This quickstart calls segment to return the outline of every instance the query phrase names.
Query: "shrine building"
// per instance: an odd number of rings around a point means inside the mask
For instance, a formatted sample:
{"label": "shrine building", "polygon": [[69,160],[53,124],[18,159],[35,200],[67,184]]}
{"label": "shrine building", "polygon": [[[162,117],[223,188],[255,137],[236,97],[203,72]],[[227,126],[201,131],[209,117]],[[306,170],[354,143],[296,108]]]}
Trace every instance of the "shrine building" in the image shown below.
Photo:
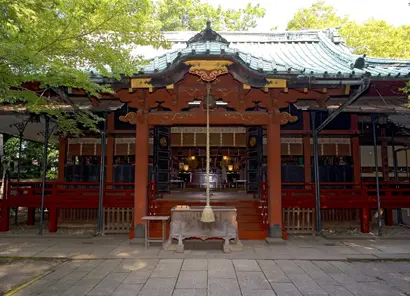
{"label": "shrine building", "polygon": [[[73,101],[83,105],[107,120],[101,126],[103,135],[86,132],[78,138],[52,136],[49,140],[59,142],[58,181],[47,181],[44,205],[48,210],[48,231],[54,232],[68,224],[96,226],[97,220],[99,191],[103,190],[104,233],[129,233],[131,238],[144,236],[142,216],[150,215],[169,215],[171,208],[177,205],[205,205],[206,101],[210,109],[210,167],[211,205],[227,205],[237,208],[239,235],[240,239],[259,239],[284,237],[284,233],[311,233],[318,229],[318,216],[323,227],[340,223],[357,223],[363,232],[369,232],[371,213],[376,209],[378,192],[386,225],[392,225],[395,208],[410,208],[409,140],[407,131],[410,121],[407,96],[400,90],[410,78],[410,61],[361,56],[353,54],[335,29],[321,30],[256,33],[250,32],[214,32],[209,23],[202,32],[165,32],[164,36],[173,46],[169,49],[159,49],[143,46],[138,49],[150,62],[131,77],[115,81],[90,73],[95,82],[111,84],[115,94],[102,94],[101,99],[89,98],[83,90],[66,88],[64,94]],[[6,198],[2,200],[0,231],[6,231],[10,228],[8,216],[12,207],[28,207],[28,225],[33,223],[34,210],[40,207],[40,184],[9,181]],[[41,120],[25,135],[28,139],[44,126]],[[160,236],[160,225],[154,225],[150,235]],[[104,176],[103,188],[99,187],[100,176]],[[16,116],[16,111],[9,111],[6,116]],[[314,167],[315,156],[319,165]]]}

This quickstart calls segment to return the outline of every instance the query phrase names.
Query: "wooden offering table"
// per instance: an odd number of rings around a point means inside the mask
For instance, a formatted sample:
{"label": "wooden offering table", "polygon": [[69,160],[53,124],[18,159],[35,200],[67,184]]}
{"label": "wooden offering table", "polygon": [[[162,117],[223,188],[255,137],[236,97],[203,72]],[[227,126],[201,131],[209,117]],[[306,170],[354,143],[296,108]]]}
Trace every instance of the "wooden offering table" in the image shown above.
{"label": "wooden offering table", "polygon": [[224,241],[223,249],[225,253],[231,252],[230,240],[233,239],[238,246],[240,243],[238,233],[237,212],[235,207],[226,207],[220,206],[212,207],[215,215],[215,222],[209,223],[205,223],[201,221],[201,217],[204,206],[194,206],[190,207],[186,206],[177,206],[171,209],[171,213],[170,236],[167,244],[168,248],[172,244],[172,239],[178,239],[178,244],[176,250],[178,252],[184,252],[184,248],[183,239],[198,238],[202,240],[213,238],[223,239]]}

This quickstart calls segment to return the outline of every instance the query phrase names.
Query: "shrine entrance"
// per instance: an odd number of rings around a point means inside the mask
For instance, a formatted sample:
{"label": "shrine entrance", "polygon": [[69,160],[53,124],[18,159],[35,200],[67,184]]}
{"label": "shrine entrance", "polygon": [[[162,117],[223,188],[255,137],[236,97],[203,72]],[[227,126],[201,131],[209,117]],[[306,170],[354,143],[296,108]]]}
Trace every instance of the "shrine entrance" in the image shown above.
{"label": "shrine entrance", "polygon": [[[210,185],[212,200],[252,200],[261,198],[260,184],[264,178],[261,171],[266,164],[263,155],[263,127],[225,126],[211,126],[210,131]],[[206,128],[202,126],[178,126],[168,127],[156,126],[154,130],[153,157],[152,163],[153,171],[151,178],[156,184],[156,198],[171,200],[204,200],[206,188]]]}
{"label": "shrine entrance", "polygon": [[[286,76],[268,78],[243,62],[241,57],[229,48],[229,42],[214,31],[209,26],[188,41],[186,50],[179,52],[172,64],[160,69],[155,67],[167,64],[167,56],[158,57],[158,62],[154,65],[155,71],[149,74],[139,73],[130,79],[131,88],[117,92],[121,100],[134,110],[118,119],[136,125],[134,227],[131,237],[143,237],[144,231],[142,217],[146,215],[168,215],[175,205],[203,206],[208,196],[214,206],[229,206],[238,209],[239,237],[257,239],[282,236],[280,126],[299,119],[286,111],[290,101],[294,101],[299,94],[287,89],[287,81],[293,77],[292,73]],[[209,146],[210,195],[205,195],[205,148]],[[150,131],[153,131],[152,175],[148,173]],[[216,47],[223,56],[205,57],[212,52],[208,45]],[[206,145],[208,135],[210,146]],[[200,50],[204,52],[197,56]]]}

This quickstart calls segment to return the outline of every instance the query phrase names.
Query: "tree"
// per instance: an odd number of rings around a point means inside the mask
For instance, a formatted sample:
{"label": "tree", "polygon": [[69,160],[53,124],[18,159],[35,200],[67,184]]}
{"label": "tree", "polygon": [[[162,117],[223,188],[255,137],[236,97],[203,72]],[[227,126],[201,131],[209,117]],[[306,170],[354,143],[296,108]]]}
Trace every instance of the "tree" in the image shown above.
{"label": "tree", "polygon": [[[18,154],[19,148],[19,137],[11,137],[4,143],[4,159],[3,163],[7,164],[6,172],[8,169],[11,179],[17,179],[17,161],[19,156],[20,158],[20,179],[37,179],[41,177],[42,171],[42,165],[44,157],[44,143],[22,140],[22,152],[20,156]],[[57,179],[58,155],[58,149],[57,145],[50,143],[48,147],[47,166],[47,179]]]}
{"label": "tree", "polygon": [[309,8],[304,8],[295,13],[292,20],[288,22],[287,30],[320,29],[336,27],[341,27],[339,31],[348,46],[354,49],[356,54],[365,54],[368,56],[373,56],[391,58],[399,58],[410,59],[410,26],[403,26],[395,27],[382,20],[370,19],[362,24],[349,20],[348,16],[340,16],[336,14],[335,9],[331,6],[326,5],[326,1],[320,0],[315,3]]}
{"label": "tree", "polygon": [[[94,128],[98,118],[90,112],[81,111],[76,114],[75,118],[56,105],[55,101],[50,100],[51,90],[58,90],[59,99],[66,104],[73,105],[64,95],[63,88],[69,87],[83,89],[91,96],[98,97],[101,93],[112,92],[108,86],[95,83],[89,76],[90,71],[97,72],[106,77],[118,79],[121,74],[129,75],[137,70],[143,62],[143,56],[130,54],[134,47],[140,45],[160,46],[165,44],[159,31],[160,23],[152,17],[155,10],[151,0],[14,0],[0,0],[0,104],[26,105],[29,111],[36,113],[45,112],[57,118],[63,130],[76,130],[78,121],[86,128]],[[31,82],[36,82],[34,92],[32,85],[28,87]]]}
{"label": "tree", "polygon": [[313,3],[311,7],[299,9],[294,15],[292,19],[288,23],[287,30],[296,30],[319,29],[336,27],[340,26],[348,21],[348,16],[338,16],[335,11],[334,7],[327,5],[324,0],[318,0],[317,2]]}
{"label": "tree", "polygon": [[341,28],[340,33],[344,38],[348,46],[354,48],[356,54],[365,54],[369,56],[404,59],[410,59],[410,26],[402,26],[396,27],[382,20],[370,19],[362,24],[358,24],[355,22],[348,22]]}
{"label": "tree", "polygon": [[202,3],[197,0],[161,0],[158,4],[158,8],[157,17],[161,23],[161,31],[177,31],[186,30],[199,31],[203,29],[207,20],[211,21],[213,30],[232,30],[236,31],[245,30],[256,27],[256,21],[260,18],[264,17],[265,13],[265,9],[258,4],[253,5],[249,2],[244,8],[234,9],[230,9],[224,10],[220,5],[216,7],[206,3]]}

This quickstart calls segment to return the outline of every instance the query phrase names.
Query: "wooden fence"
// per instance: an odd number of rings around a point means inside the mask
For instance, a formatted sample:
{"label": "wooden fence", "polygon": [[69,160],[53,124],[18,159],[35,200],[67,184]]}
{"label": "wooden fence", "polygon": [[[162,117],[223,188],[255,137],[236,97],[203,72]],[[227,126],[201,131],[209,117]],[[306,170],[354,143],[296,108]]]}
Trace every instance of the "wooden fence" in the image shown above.
{"label": "wooden fence", "polygon": [[299,233],[313,233],[315,229],[315,213],[314,209],[308,208],[283,208],[283,219],[285,226],[287,232],[291,234]]}
{"label": "wooden fence", "polygon": [[133,208],[104,208],[103,217],[103,229],[104,233],[128,233],[132,227],[133,215]]}

